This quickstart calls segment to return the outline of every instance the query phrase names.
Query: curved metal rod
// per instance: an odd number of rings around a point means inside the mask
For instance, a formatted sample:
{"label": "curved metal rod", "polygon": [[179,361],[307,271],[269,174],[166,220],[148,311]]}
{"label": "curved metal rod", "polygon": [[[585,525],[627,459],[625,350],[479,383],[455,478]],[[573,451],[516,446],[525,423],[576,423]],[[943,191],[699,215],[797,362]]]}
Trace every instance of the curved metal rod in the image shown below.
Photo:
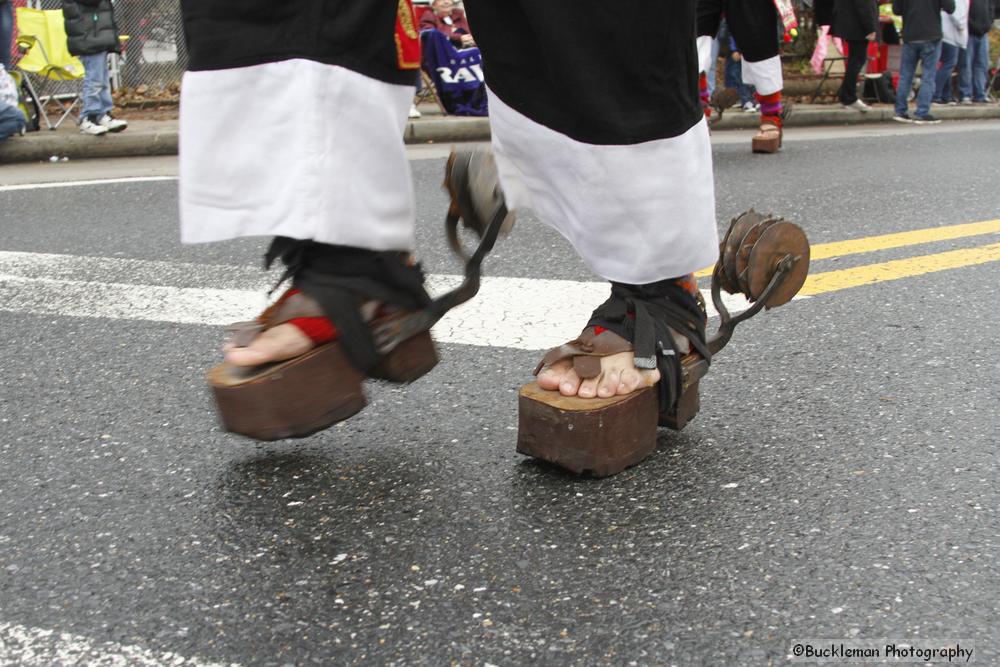
{"label": "curved metal rod", "polygon": [[481,263],[495,245],[508,212],[506,205],[501,203],[497,207],[474,254],[466,262],[463,282],[459,286],[434,300],[426,307],[407,316],[390,320],[377,327],[373,333],[379,352],[385,354],[407,339],[429,329],[435,324],[451,309],[471,299],[478,293],[481,282]]}
{"label": "curved metal rod", "polygon": [[721,287],[717,276],[722,263],[717,264],[713,272],[712,283],[712,297],[713,303],[720,316],[720,325],[718,330],[707,342],[709,350],[713,355],[725,347],[728,343],[736,326],[754,316],[766,307],[766,302],[784,281],[800,258],[789,255],[784,256],[777,264],[776,269],[767,286],[752,306],[735,317],[731,316],[721,299]]}

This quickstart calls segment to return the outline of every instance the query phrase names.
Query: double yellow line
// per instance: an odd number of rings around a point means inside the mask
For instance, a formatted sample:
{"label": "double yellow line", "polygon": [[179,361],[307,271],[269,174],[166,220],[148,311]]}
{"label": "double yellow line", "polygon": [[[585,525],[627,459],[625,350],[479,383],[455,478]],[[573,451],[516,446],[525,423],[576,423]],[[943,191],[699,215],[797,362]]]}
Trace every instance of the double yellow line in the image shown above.
{"label": "double yellow line", "polygon": [[[883,282],[1000,260],[1000,242],[971,248],[955,250],[809,275],[800,295],[811,296],[858,286]],[[816,245],[811,248],[811,261],[974,236],[1000,234],[1000,219],[910,231]],[[696,274],[705,277],[711,274],[710,268]]]}

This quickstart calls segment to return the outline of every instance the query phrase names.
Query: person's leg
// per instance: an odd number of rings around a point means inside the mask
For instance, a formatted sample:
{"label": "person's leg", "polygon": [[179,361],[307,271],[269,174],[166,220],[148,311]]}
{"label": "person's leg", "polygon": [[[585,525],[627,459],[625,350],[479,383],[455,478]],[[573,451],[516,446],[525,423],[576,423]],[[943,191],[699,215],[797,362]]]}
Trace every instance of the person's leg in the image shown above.
{"label": "person's leg", "polygon": [[930,112],[930,108],[934,95],[934,80],[935,68],[940,59],[941,46],[941,40],[920,44],[919,55],[924,79],[917,96],[916,118],[927,116]]}
{"label": "person's leg", "polygon": [[743,82],[756,88],[755,98],[760,106],[760,130],[752,141],[752,151],[759,153],[775,153],[780,149],[782,138],[783,113],[784,109],[782,100],[783,78],[779,49],[779,18],[772,0],[745,0],[727,7],[727,21],[742,54],[742,74]]}
{"label": "person's leg", "polygon": [[972,93],[971,60],[971,52],[967,47],[959,50],[957,63],[956,67],[957,71],[957,86],[959,101],[963,103],[971,103]]}
{"label": "person's leg", "polygon": [[[907,117],[908,100],[912,87],[919,54],[918,45],[905,42],[902,45],[899,77],[897,87],[895,110],[896,117],[903,118]],[[933,91],[933,84],[927,86]]]}
{"label": "person's leg", "polygon": [[784,108],[782,99],[783,79],[780,57],[776,55],[761,62],[752,62],[745,57],[741,62],[743,82],[755,88],[754,96],[759,108],[760,118],[760,131],[752,138],[752,150],[756,153],[776,153],[780,148],[782,143]]}
{"label": "person's leg", "polygon": [[7,139],[9,137],[20,133],[25,126],[25,119],[23,113],[16,107],[5,104],[0,104],[0,141]]}
{"label": "person's leg", "polygon": [[[646,0],[627,0],[616,8],[643,21],[610,23],[597,15],[579,12],[579,0],[493,2],[468,0],[465,4],[482,52],[489,85],[492,140],[505,199],[512,209],[530,209],[569,240],[591,270],[610,281],[636,287],[672,281],[712,263],[718,254],[711,169],[711,149],[705,121],[699,120],[697,72],[685,66],[695,61],[694,3],[651,3]],[[538,376],[542,387],[585,398],[648,385],[657,379],[656,367],[637,368],[633,351],[602,358],[599,377],[585,380],[565,361],[554,362]],[[636,44],[623,73],[623,62],[614,54],[619,44]],[[706,71],[711,50],[705,44],[702,71]],[[664,76],[643,76],[639,72],[655,72]],[[599,79],[601,87],[585,84]],[[717,22],[707,34],[716,35]],[[554,39],[561,47],[549,48]]]}
{"label": "person's leg", "polygon": [[[710,102],[714,81],[718,51],[718,36],[721,29],[724,0],[702,0],[698,3],[697,24],[696,53],[699,75],[697,81],[700,103],[703,115],[708,120],[711,116],[711,109]],[[712,78],[711,86],[709,80],[710,73]]]}
{"label": "person's leg", "polygon": [[753,103],[753,92],[751,88],[743,83],[741,61],[736,60],[731,54],[726,58],[725,73],[726,87],[736,89],[739,95],[741,108],[747,105]]}
{"label": "person's leg", "polygon": [[972,97],[975,102],[987,102],[989,91],[986,90],[990,63],[989,41],[988,34],[981,36],[970,36],[970,44],[968,50],[970,54],[972,87]]}
{"label": "person's leg", "polygon": [[79,57],[84,66],[85,73],[82,88],[82,106],[80,114],[81,119],[89,119],[96,122],[102,112],[103,103],[103,93],[104,81],[107,73],[106,60],[106,53],[86,55]]}
{"label": "person's leg", "polygon": [[14,24],[13,5],[11,2],[0,3],[0,62],[5,70],[10,71],[11,67],[11,49]]}
{"label": "person's leg", "polygon": [[113,102],[111,94],[110,73],[108,66],[107,53],[103,55],[103,61],[100,70],[100,77],[99,106],[98,117],[100,118],[107,114],[109,114],[113,107]]}
{"label": "person's leg", "polygon": [[867,60],[867,40],[850,40],[848,44],[848,59],[845,68],[844,78],[838,96],[840,102],[845,105],[851,105],[858,100],[857,91],[858,77]]}
{"label": "person's leg", "polygon": [[[274,25],[261,25],[249,4],[243,10],[223,0],[201,0],[183,5],[191,70],[184,75],[180,113],[180,196],[181,240],[186,243],[203,243],[252,236],[286,239],[303,252],[288,254],[293,287],[299,285],[299,275],[331,274],[334,254],[362,255],[358,276],[379,262],[392,260],[398,273],[412,274],[406,258],[414,246],[415,209],[412,184],[403,137],[419,64],[419,39],[414,35],[415,53],[400,48],[402,34],[378,28],[398,21],[396,4],[358,3],[338,13],[336,33],[300,60],[281,60],[269,55],[279,34],[303,34],[314,27],[316,15],[333,22],[324,0],[305,0],[300,11],[283,13]],[[240,367],[294,357],[319,343],[312,328],[277,323],[243,347],[228,348],[227,361]],[[397,303],[393,293],[371,298],[373,290],[368,282],[363,295],[333,314],[315,292],[306,294],[323,305],[322,312],[335,324],[338,316],[369,318],[373,313],[359,309],[362,302]],[[287,131],[274,132],[274,118],[285,118],[289,124]],[[317,338],[339,333],[328,324]],[[356,44],[359,33],[370,37],[362,48]],[[330,277],[327,293],[339,291]],[[261,63],[245,67],[243,58]],[[294,261],[296,253],[306,259],[303,264]],[[225,14],[225,21],[206,18]]]}
{"label": "person's leg", "polygon": [[[946,103],[951,100],[952,77],[958,57],[958,47],[942,41],[940,52],[940,57],[934,77],[934,93],[933,100],[942,103]],[[928,82],[933,81],[925,71],[924,76]]]}

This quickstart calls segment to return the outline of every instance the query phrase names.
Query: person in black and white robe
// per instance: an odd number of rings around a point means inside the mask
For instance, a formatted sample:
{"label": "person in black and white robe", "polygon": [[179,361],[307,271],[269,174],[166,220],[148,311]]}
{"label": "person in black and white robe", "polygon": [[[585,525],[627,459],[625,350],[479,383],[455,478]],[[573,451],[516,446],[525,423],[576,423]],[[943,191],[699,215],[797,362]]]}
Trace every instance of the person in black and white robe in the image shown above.
{"label": "person in black and white robe", "polygon": [[[494,151],[507,204],[514,209],[531,209],[569,241],[592,271],[616,285],[675,298],[677,284],[694,309],[692,272],[712,264],[719,254],[709,132],[699,103],[695,0],[599,2],[588,0],[465,0],[466,11],[484,60]],[[404,56],[407,0],[334,1],[182,0],[191,64],[182,87],[180,160],[182,237],[185,242],[218,241],[246,236],[283,237],[370,251],[412,252],[414,244],[413,192],[402,138],[416,74]],[[662,374],[654,367],[636,368],[630,352],[603,358],[601,377],[583,381],[565,362],[544,369],[538,379],[544,387],[583,397],[623,394],[656,383]],[[299,354],[314,343],[291,324],[268,330],[248,346],[226,352],[231,362],[249,365]]]}
{"label": "person in black and white robe", "polygon": [[[781,32],[779,16],[773,0],[698,0],[698,38],[699,68],[702,73],[708,71],[711,55],[711,41],[718,32],[723,15],[742,54],[741,68],[743,84],[754,86],[756,100],[760,108],[760,129],[753,142],[754,153],[776,152],[780,146],[784,113],[782,97],[783,77],[780,55]],[[702,77],[702,89],[707,85]]]}

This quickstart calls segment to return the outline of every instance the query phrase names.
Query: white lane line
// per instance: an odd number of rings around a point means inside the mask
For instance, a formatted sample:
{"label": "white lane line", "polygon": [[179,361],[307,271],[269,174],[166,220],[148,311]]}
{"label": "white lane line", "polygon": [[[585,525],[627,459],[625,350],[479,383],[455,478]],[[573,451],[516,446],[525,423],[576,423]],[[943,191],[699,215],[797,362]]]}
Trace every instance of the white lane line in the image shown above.
{"label": "white lane line", "polygon": [[[0,311],[63,316],[105,318],[219,326],[250,318],[266,305],[265,286],[269,283],[259,271],[237,267],[211,266],[126,259],[11,252],[0,252]],[[577,334],[595,307],[608,298],[608,283],[501,277],[485,277],[478,297],[449,313],[433,330],[439,342],[540,351],[558,345]],[[428,277],[428,291],[437,295],[460,284],[460,275],[432,275]],[[733,313],[743,311],[748,305],[743,297],[724,295],[725,306]],[[185,284],[210,285],[214,287],[182,287],[164,283],[176,279]]]}
{"label": "white lane line", "polygon": [[216,663],[186,657],[170,652],[156,652],[140,647],[109,642],[99,642],[79,635],[0,622],[0,664],[28,667],[67,667],[81,665],[100,667],[239,667],[234,663]]}
{"label": "white lane line", "polygon": [[133,177],[105,179],[67,181],[36,183],[9,185],[0,186],[0,192],[26,190],[58,188],[126,183],[154,182],[159,181],[177,181],[177,176],[147,176],[145,177]]}

